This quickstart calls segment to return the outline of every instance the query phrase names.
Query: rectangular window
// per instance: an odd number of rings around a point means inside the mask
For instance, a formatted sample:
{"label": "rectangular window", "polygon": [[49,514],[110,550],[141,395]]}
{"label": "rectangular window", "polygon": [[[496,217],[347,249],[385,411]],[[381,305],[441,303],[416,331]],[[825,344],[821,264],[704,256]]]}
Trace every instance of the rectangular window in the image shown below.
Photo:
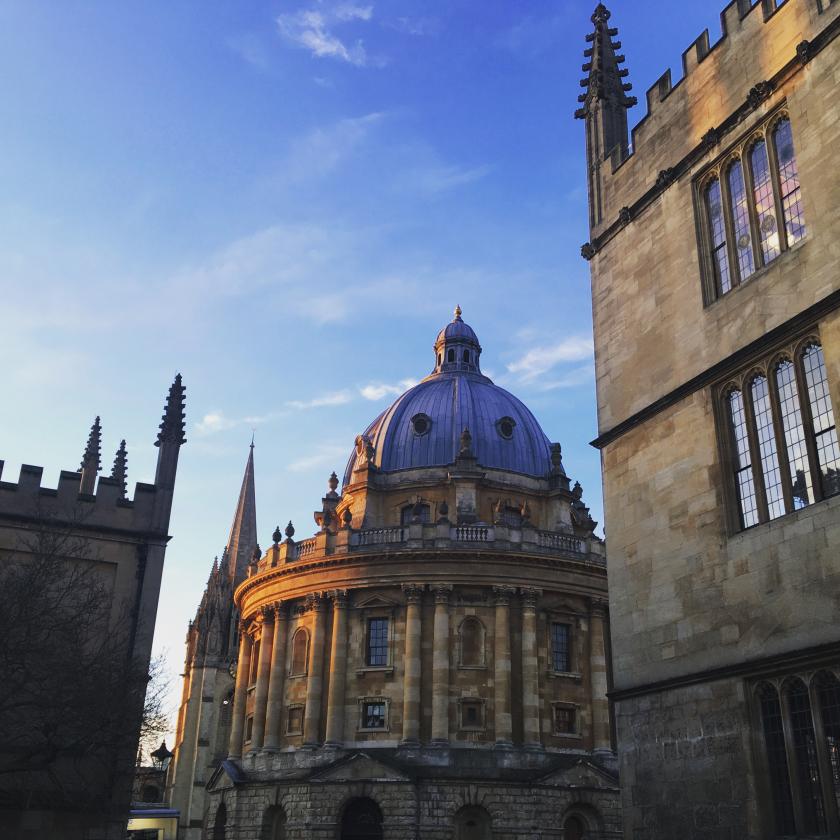
{"label": "rectangular window", "polygon": [[380,699],[375,701],[365,701],[362,705],[362,714],[361,729],[385,729],[386,725],[386,703]]}
{"label": "rectangular window", "polygon": [[302,734],[303,728],[304,710],[304,706],[289,706],[287,714],[287,734],[292,735],[297,735]]}
{"label": "rectangular window", "polygon": [[747,374],[723,387],[722,402],[727,430],[728,454],[738,508],[738,527],[744,529],[768,521],[840,492],[840,455],[822,348],[816,339],[808,339],[774,354],[772,358],[752,367]]}
{"label": "rectangular window", "polygon": [[570,637],[570,625],[554,621],[551,625],[551,639],[552,669],[556,672],[568,672],[571,670],[570,663],[570,649],[569,645]]}
{"label": "rectangular window", "polygon": [[245,741],[249,743],[252,739],[253,727],[253,716],[249,715],[246,719],[245,736]]}
{"label": "rectangular window", "polygon": [[372,618],[368,620],[367,633],[367,650],[366,665],[374,667],[388,665],[388,648],[389,620],[385,618]]}
{"label": "rectangular window", "polygon": [[483,708],[484,704],[479,700],[466,699],[461,701],[461,725],[462,729],[481,729],[484,727],[483,714]]}
{"label": "rectangular window", "polygon": [[556,703],[553,707],[553,721],[555,734],[576,734],[576,710],[573,706],[569,706]]}

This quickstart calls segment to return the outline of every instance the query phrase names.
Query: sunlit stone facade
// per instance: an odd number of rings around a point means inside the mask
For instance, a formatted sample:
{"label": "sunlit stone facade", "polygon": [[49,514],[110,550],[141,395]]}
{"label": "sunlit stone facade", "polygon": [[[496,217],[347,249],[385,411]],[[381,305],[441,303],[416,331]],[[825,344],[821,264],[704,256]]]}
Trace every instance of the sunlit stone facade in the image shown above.
{"label": "sunlit stone facade", "polygon": [[298,542],[291,527],[274,533],[274,544],[254,563],[234,594],[240,622],[228,757],[208,781],[209,801],[204,820],[207,836],[235,838],[410,838],[617,837],[619,824],[607,689],[608,624],[604,549],[577,486],[565,474],[559,444],[551,444],[526,406],[480,373],[478,340],[458,311],[436,340],[434,372],[396,401],[357,438],[341,488],[334,474],[315,518],[319,532]]}

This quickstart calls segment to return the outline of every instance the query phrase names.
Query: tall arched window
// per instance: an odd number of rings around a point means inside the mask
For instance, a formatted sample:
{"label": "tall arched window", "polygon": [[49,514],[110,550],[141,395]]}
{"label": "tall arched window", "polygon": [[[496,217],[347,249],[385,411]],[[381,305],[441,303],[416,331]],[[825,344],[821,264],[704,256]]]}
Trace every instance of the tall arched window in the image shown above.
{"label": "tall arched window", "polygon": [[821,715],[823,731],[822,736],[824,740],[831,773],[831,778],[834,795],[838,807],[840,811],[840,682],[834,674],[829,672],[822,672],[816,675],[814,682]]}
{"label": "tall arched window", "polygon": [[734,231],[738,273],[738,279],[743,282],[755,271],[750,226],[749,208],[744,180],[743,168],[739,159],[729,166],[727,179],[729,188],[731,213]]}
{"label": "tall arched window", "polygon": [[460,665],[464,667],[479,667],[484,665],[484,627],[478,618],[471,616],[464,619],[459,628],[460,646]]}
{"label": "tall arched window", "polygon": [[775,374],[780,414],[784,434],[785,448],[789,469],[789,483],[794,509],[798,509],[813,502],[812,481],[808,461],[808,453],[799,400],[798,386],[794,364],[787,358],[776,363]]}
{"label": "tall arched window", "polygon": [[765,682],[758,687],[757,693],[761,714],[765,751],[771,786],[771,798],[773,803],[776,833],[782,835],[795,833],[795,826],[792,797],[790,787],[781,707],[778,694],[774,686]]}
{"label": "tall arched window", "polygon": [[454,821],[456,829],[456,840],[489,840],[492,836],[492,818],[484,808],[476,805],[471,805],[463,808],[456,813]]}
{"label": "tall arched window", "polygon": [[803,815],[805,832],[809,834],[818,834],[826,832],[826,826],[817,756],[816,742],[808,691],[802,680],[796,678],[787,681],[784,688],[790,721],[795,763],[795,771],[799,786],[799,796]]}
{"label": "tall arched window", "polygon": [[383,840],[382,812],[376,802],[369,798],[363,797],[351,801],[345,808],[342,814],[340,840]]}
{"label": "tall arched window", "polygon": [[834,417],[828,386],[822,348],[817,343],[812,343],[807,346],[802,355],[802,359],[812,422],[813,439],[818,461],[822,489],[825,496],[832,495],[840,491],[840,449],[838,443]]}
{"label": "tall arched window", "polygon": [[739,390],[732,390],[727,397],[730,421],[730,427],[733,440],[735,482],[738,495],[741,524],[742,528],[748,528],[758,523],[758,511],[755,493],[746,418],[742,394]]}
{"label": "tall arched window", "polygon": [[293,636],[290,675],[303,675],[307,673],[308,648],[308,634],[305,628],[299,628]]}
{"label": "tall arched window", "polygon": [[784,218],[787,246],[790,247],[804,237],[806,232],[805,228],[797,164],[793,146],[793,141],[790,120],[784,116],[776,125],[773,131],[773,140],[778,167],[782,209]]}
{"label": "tall arched window", "polygon": [[785,513],[775,434],[768,382],[764,376],[757,376],[752,381],[750,387],[753,414],[757,438],[761,469],[764,481],[764,487],[769,518],[773,519]]}
{"label": "tall arched window", "polygon": [[762,264],[767,264],[776,258],[781,252],[771,172],[765,140],[759,140],[752,146],[749,157],[753,188],[754,209],[758,229]]}
{"label": "tall arched window", "polygon": [[707,217],[711,240],[711,248],[716,287],[718,295],[728,292],[731,288],[728,252],[720,182],[718,178],[714,178],[707,186],[705,192],[705,198]]}

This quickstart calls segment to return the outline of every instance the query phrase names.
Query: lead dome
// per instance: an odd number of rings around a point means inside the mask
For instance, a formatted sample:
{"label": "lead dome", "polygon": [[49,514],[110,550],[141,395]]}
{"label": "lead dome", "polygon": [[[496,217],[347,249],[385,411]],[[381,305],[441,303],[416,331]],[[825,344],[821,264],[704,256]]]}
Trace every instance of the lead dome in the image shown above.
{"label": "lead dome", "polygon": [[559,458],[559,444],[553,445],[530,410],[517,398],[481,373],[480,360],[482,349],[475,331],[462,318],[462,309],[457,306],[452,321],[440,331],[434,344],[435,366],[432,373],[395,400],[392,405],[378,416],[357,439],[345,472],[344,487],[352,484],[354,471],[365,461],[384,473],[427,467],[441,467],[453,465],[461,451],[463,431],[468,429],[472,454],[479,466],[539,478],[564,473]]}

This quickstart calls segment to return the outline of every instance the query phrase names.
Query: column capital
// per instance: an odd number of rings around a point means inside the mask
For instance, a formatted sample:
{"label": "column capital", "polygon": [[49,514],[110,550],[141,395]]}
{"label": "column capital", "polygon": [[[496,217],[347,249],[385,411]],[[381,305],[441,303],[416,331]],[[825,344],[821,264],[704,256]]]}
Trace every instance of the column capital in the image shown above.
{"label": "column capital", "polygon": [[309,593],[305,598],[305,607],[307,611],[311,610],[312,611],[319,612],[323,610],[325,603],[325,599],[322,592]]}
{"label": "column capital", "polygon": [[286,619],[288,616],[288,608],[286,603],[282,600],[277,600],[270,605],[270,609],[272,609],[274,616],[274,620],[278,621]]}
{"label": "column capital", "polygon": [[609,607],[607,600],[602,598],[590,598],[590,614],[594,617],[598,617],[604,619],[607,615]]}
{"label": "column capital", "polygon": [[259,612],[262,620],[265,623],[273,623],[275,618],[275,610],[273,604],[266,604],[259,608]]}
{"label": "column capital", "polygon": [[349,596],[348,590],[344,589],[335,589],[337,590],[332,590],[325,594],[331,600],[335,609],[343,609],[348,606]]}
{"label": "column capital", "polygon": [[494,599],[497,606],[506,606],[510,604],[511,597],[516,594],[516,588],[512,586],[502,585],[493,586]]}
{"label": "column capital", "polygon": [[434,594],[436,604],[448,604],[453,588],[453,584],[435,584],[431,586],[431,588]]}
{"label": "column capital", "polygon": [[542,590],[534,587],[521,587],[520,592],[524,608],[531,609],[536,609],[537,601],[542,594]]}
{"label": "column capital", "polygon": [[412,603],[416,604],[422,602],[422,597],[425,587],[424,585],[411,583],[407,584],[403,583],[402,586],[402,590],[405,595],[407,603],[412,604]]}

